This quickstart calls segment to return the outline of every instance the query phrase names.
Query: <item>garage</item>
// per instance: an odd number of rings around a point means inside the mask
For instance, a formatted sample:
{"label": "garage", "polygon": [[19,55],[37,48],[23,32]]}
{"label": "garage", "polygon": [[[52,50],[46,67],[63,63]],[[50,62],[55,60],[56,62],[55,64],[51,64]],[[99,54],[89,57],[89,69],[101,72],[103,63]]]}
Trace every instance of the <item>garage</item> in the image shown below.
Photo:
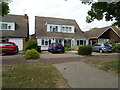
{"label": "garage", "polygon": [[19,50],[23,50],[23,39],[21,38],[11,38],[10,37],[9,42],[13,42],[18,46]]}

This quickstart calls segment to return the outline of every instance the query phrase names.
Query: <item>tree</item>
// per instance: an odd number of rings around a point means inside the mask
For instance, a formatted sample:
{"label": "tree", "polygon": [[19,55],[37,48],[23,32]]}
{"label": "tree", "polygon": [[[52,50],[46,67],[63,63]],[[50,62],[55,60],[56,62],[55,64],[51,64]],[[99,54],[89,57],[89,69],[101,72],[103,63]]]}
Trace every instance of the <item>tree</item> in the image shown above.
{"label": "tree", "polygon": [[9,4],[8,6],[9,2],[12,2],[9,0],[0,0],[1,3],[0,4],[1,11],[2,11],[0,15],[2,15],[3,16],[8,14],[10,10],[9,8]]}
{"label": "tree", "polygon": [[115,20],[116,22],[115,21],[114,25],[118,25],[120,28],[120,1],[116,1],[118,2],[108,2],[110,3],[106,2],[99,2],[89,3],[92,4],[91,8],[92,9],[88,11],[88,16],[86,18],[86,22],[90,23],[96,19],[98,20],[102,20],[105,16],[105,20],[107,21],[111,21]]}

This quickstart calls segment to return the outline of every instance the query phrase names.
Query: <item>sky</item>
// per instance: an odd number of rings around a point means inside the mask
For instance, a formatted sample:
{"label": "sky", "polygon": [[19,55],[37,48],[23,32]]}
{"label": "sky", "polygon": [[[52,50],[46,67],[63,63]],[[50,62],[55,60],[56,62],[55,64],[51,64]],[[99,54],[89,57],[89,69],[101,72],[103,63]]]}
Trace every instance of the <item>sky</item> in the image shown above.
{"label": "sky", "polygon": [[35,29],[34,25],[35,27],[35,16],[53,17],[59,18],[72,19],[76,20],[78,24],[82,31],[87,31],[92,28],[97,27],[99,28],[102,27],[111,25],[113,22],[107,22],[104,20],[99,21],[95,20],[94,22],[90,23],[86,23],[86,18],[88,10],[92,9],[91,8],[91,5],[88,5],[82,4],[80,0],[66,0],[68,1],[62,0],[11,0],[13,1],[9,4],[10,10],[10,14],[14,14],[21,15],[27,14],[29,17],[29,26],[30,34],[34,34]]}

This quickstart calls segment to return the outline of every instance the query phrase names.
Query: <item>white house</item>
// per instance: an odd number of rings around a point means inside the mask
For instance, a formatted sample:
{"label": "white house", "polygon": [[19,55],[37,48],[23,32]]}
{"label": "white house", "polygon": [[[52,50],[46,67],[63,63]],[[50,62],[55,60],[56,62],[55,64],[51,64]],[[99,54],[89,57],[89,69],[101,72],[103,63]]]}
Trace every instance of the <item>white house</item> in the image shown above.
{"label": "white house", "polygon": [[84,34],[79,27],[75,20],[67,19],[56,18],[50,17],[44,17],[36,16],[35,19],[35,34],[37,38],[38,46],[41,46],[41,50],[48,50],[48,47],[51,43],[56,42],[64,44],[62,45],[69,44],[71,45],[71,49],[76,49],[78,45],[85,45],[89,42],[86,42],[86,38]]}

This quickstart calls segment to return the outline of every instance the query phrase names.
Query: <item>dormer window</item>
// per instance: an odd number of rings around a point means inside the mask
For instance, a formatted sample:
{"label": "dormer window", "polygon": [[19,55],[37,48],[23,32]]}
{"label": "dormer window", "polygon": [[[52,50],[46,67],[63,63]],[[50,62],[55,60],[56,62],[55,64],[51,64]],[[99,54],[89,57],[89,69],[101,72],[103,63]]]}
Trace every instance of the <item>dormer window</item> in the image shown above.
{"label": "dormer window", "polygon": [[74,33],[74,26],[64,25],[62,25],[62,32],[65,33]]}
{"label": "dormer window", "polygon": [[51,24],[47,24],[47,32],[56,32],[69,33],[74,33],[74,26],[72,25],[63,25]]}
{"label": "dormer window", "polygon": [[47,31],[50,32],[58,32],[58,25],[54,25],[50,24],[48,25],[47,26]]}
{"label": "dormer window", "polygon": [[15,23],[5,22],[0,22],[0,30],[15,30]]}

